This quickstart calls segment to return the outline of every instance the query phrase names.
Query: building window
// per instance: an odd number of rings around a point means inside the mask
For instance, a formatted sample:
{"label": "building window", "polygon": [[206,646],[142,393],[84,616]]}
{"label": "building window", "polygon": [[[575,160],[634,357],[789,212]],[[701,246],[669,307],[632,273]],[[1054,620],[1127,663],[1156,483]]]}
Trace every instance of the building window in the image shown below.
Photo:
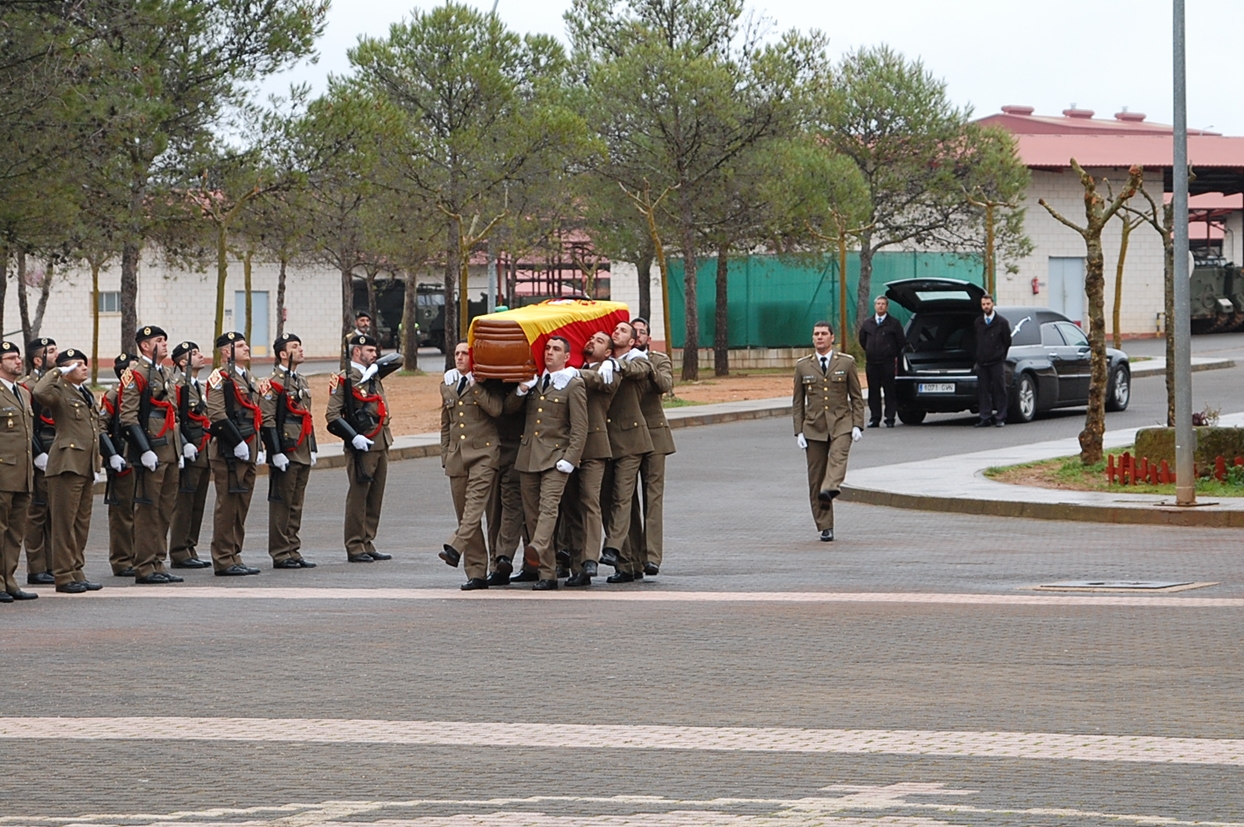
{"label": "building window", "polygon": [[99,294],[99,304],[98,309],[100,313],[120,313],[120,297],[121,295],[119,291],[101,291]]}

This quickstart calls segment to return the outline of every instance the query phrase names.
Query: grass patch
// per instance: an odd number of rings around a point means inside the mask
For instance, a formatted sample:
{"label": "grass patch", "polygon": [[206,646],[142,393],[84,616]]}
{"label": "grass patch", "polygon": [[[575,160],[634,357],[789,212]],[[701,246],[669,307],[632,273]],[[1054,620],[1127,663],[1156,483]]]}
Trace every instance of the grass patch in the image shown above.
{"label": "grass patch", "polygon": [[677,408],[702,405],[707,403],[685,399],[675,396],[665,396],[662,402],[664,408]]}
{"label": "grass patch", "polygon": [[[1088,466],[1082,465],[1078,456],[1070,456],[1011,466],[993,466],[983,472],[987,478],[1006,483],[1067,490],[1094,491],[1112,493],[1131,493],[1175,496],[1175,484],[1155,485],[1148,484],[1132,485],[1109,484],[1106,476],[1107,460]],[[1222,482],[1212,478],[1199,478],[1195,486],[1197,493],[1212,497],[1244,497],[1244,472],[1234,475],[1241,482],[1233,482],[1231,477]],[[1117,465],[1123,452],[1131,446],[1106,453],[1114,457]]]}

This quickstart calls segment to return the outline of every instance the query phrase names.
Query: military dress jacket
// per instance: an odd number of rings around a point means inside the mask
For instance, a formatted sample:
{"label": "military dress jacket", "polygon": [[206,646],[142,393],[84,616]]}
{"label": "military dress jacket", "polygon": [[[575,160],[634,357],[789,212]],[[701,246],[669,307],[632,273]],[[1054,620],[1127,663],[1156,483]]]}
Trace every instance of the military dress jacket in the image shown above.
{"label": "military dress jacket", "polygon": [[827,369],[823,374],[817,353],[803,357],[796,362],[792,403],[794,432],[810,440],[827,441],[832,438],[850,434],[853,427],[864,428],[865,408],[856,364],[853,357],[834,350],[831,354]]}
{"label": "military dress jacket", "polygon": [[17,381],[32,394],[32,409],[34,417],[34,437],[37,444],[35,450],[36,454],[49,451],[55,436],[55,422],[51,412],[45,409],[33,396],[34,387],[45,376],[45,371],[35,370],[21,378]]}
{"label": "military dress jacket", "polygon": [[[329,379],[329,396],[326,413],[326,420],[331,423],[340,418],[354,425],[346,414],[345,396],[348,387],[353,396],[353,407],[355,411],[365,413],[375,425],[361,434],[374,441],[373,449],[388,449],[393,441],[390,426],[390,416],[382,380],[374,375],[365,382],[362,381],[362,372],[353,361],[348,368],[350,382],[346,381],[347,373],[333,373]],[[346,450],[354,450],[347,439]]]}
{"label": "military dress jacket", "polygon": [[[180,434],[177,418],[177,390],[172,371],[161,365],[154,365],[143,357],[122,372],[120,379],[120,423],[124,430],[136,424],[143,429],[153,452],[161,463],[176,463],[181,455]],[[143,399],[145,393],[150,404],[144,422]],[[139,457],[134,455],[131,462],[138,463]]]}
{"label": "military dress jacket", "polygon": [[500,389],[491,382],[467,384],[459,394],[459,381],[439,385],[442,399],[440,436],[442,465],[447,476],[456,477],[467,476],[470,468],[479,463],[485,463],[496,466],[499,457],[500,445],[497,417],[501,416],[505,399]]}
{"label": "military dress jacket", "polygon": [[670,427],[663,408],[663,397],[673,389],[673,372],[671,359],[664,353],[648,350],[648,357],[652,365],[652,369],[640,399],[641,407],[653,446],[653,453],[667,455],[675,453],[675,446]]}
{"label": "military dress jacket", "polygon": [[177,389],[178,423],[181,434],[182,444],[194,444],[199,451],[193,461],[187,460],[185,465],[206,467],[208,463],[208,447],[211,439],[210,430],[211,422],[208,417],[204,386],[185,372],[179,370],[173,374]]}
{"label": "military dress jacket", "polygon": [[612,372],[608,380],[600,373],[601,363],[590,366],[585,365],[580,371],[587,393],[588,432],[581,459],[611,459],[612,455],[608,431],[608,411],[621,381],[621,375],[618,364],[611,358]]}
{"label": "military dress jacket", "polygon": [[50,414],[56,421],[56,436],[50,448],[45,474],[49,477],[67,473],[90,477],[101,469],[101,457],[99,451],[99,438],[104,426],[102,413],[90,392],[81,387],[68,383],[57,368],[44,374],[35,387],[33,396]]}
{"label": "military dress jacket", "polygon": [[[554,468],[560,459],[578,467],[586,440],[588,426],[586,388],[582,378],[575,376],[560,390],[550,383],[547,389],[542,390],[538,384],[526,394],[526,419],[515,467],[520,472],[538,473]],[[522,399],[516,387],[510,398]]]}
{"label": "military dress jacket", "polygon": [[641,455],[653,452],[653,444],[641,404],[641,398],[652,372],[652,363],[648,358],[638,357],[628,360],[619,358],[621,381],[609,408],[608,419],[608,432],[613,460],[626,456]]}
{"label": "military dress jacket", "polygon": [[213,427],[217,427],[226,420],[230,419],[230,408],[233,412],[233,420],[249,449],[248,459],[244,460],[235,457],[233,444],[219,435],[213,435],[212,441],[216,449],[213,455],[228,461],[255,463],[262,448],[260,433],[262,426],[262,412],[259,404],[262,394],[261,387],[266,389],[268,380],[252,381],[251,372],[225,366],[214,370],[207,379],[205,392],[207,407],[207,416]]}
{"label": "military dress jacket", "polygon": [[312,452],[318,453],[311,407],[311,390],[308,380],[296,371],[292,372],[281,366],[276,366],[261,397],[260,402],[264,428],[276,428],[280,418],[282,426],[278,435],[281,441],[281,450],[292,463],[310,466]]}
{"label": "military dress jacket", "polygon": [[11,492],[29,492],[33,490],[33,457],[32,444],[34,419],[29,389],[15,383],[11,391],[4,382],[0,382],[0,491]]}

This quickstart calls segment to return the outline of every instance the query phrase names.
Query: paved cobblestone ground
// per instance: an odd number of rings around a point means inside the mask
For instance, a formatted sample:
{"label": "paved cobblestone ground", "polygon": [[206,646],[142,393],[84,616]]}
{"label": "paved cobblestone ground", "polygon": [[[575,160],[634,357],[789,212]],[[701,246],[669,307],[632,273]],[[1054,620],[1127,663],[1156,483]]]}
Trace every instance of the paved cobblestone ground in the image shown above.
{"label": "paved cobblestone ground", "polygon": [[[0,825],[531,825],[535,827],[897,825],[1234,824],[1244,826],[1244,698],[1239,637],[1244,629],[1244,557],[1238,531],[1116,527],[927,514],[848,505],[838,508],[838,542],[817,543],[804,498],[801,461],[784,419],[684,430],[669,470],[667,561],[659,577],[629,587],[594,585],[588,594],[541,599],[518,587],[469,596],[456,591],[462,576],[434,557],[451,527],[448,488],[435,460],[394,464],[380,542],[396,559],[368,566],[346,564],[340,548],[340,472],[312,475],[305,552],[320,568],[294,572],[268,570],[262,494],[255,499],[246,559],[264,568],[262,576],[229,581],[190,571],[184,587],[136,587],[107,576],[104,509],[98,504],[87,569],[108,587],[98,594],[0,608]],[[1034,594],[1038,583],[1087,578],[1216,581],[1214,586],[1167,596]],[[948,447],[902,429],[857,445],[854,462],[871,465],[899,452],[931,457]]]}

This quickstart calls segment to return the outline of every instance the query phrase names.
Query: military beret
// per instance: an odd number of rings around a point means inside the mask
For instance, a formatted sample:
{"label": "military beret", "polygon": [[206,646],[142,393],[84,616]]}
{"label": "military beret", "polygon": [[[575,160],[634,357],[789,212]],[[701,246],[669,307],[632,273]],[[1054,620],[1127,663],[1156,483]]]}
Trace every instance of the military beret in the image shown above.
{"label": "military beret", "polygon": [[215,340],[215,348],[221,348],[241,342],[246,342],[246,338],[242,333],[235,331],[231,331],[222,334]]}
{"label": "military beret", "polygon": [[173,360],[176,361],[186,354],[190,351],[199,349],[198,343],[188,341],[183,341],[174,347],[171,354]]}
{"label": "military beret", "polygon": [[56,358],[56,365],[61,366],[73,361],[87,361],[87,356],[82,352],[74,348],[69,348],[59,352]]}
{"label": "military beret", "polygon": [[368,311],[364,310],[359,310],[356,314],[356,322],[358,319],[365,318],[371,320],[371,315]]}
{"label": "military beret", "polygon": [[374,337],[367,334],[358,333],[349,338],[347,343],[349,347],[372,346],[378,346],[378,340]]}
{"label": "military beret", "polygon": [[0,342],[0,354],[15,353],[20,354],[20,348],[15,344],[9,341]]}
{"label": "military beret", "polygon": [[50,345],[54,345],[57,343],[54,340],[48,337],[39,337],[41,338],[32,339],[28,344],[28,352],[31,352],[42,349]]}
{"label": "military beret", "polygon": [[138,356],[123,353],[114,359],[114,372],[119,379],[123,372],[134,363],[138,361]]}
{"label": "military beret", "polygon": [[148,325],[138,329],[135,334],[135,340],[137,344],[147,340],[158,337],[163,336],[167,339],[167,334],[162,328],[152,325]]}
{"label": "military beret", "polygon": [[296,334],[286,333],[276,339],[273,344],[273,354],[279,354],[289,342],[297,342],[301,344],[301,339]]}

